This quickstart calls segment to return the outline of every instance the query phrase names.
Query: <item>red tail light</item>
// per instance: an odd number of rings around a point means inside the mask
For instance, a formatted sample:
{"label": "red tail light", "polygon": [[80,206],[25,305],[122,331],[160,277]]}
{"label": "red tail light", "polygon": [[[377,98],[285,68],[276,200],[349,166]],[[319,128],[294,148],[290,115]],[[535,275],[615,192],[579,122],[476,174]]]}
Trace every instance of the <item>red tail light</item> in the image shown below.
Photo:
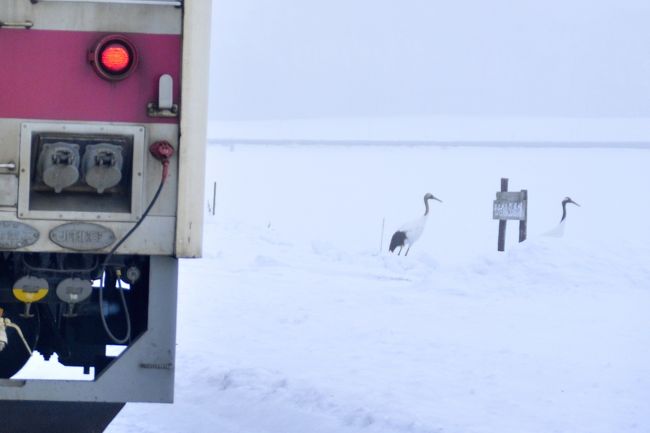
{"label": "red tail light", "polygon": [[131,62],[131,55],[128,49],[123,45],[116,43],[112,43],[104,48],[101,53],[100,60],[101,65],[107,70],[115,74],[123,73],[129,66]]}
{"label": "red tail light", "polygon": [[137,65],[137,53],[134,46],[126,37],[119,35],[110,35],[101,39],[89,52],[89,59],[98,75],[103,78],[112,81],[122,80],[128,77],[133,71]]}

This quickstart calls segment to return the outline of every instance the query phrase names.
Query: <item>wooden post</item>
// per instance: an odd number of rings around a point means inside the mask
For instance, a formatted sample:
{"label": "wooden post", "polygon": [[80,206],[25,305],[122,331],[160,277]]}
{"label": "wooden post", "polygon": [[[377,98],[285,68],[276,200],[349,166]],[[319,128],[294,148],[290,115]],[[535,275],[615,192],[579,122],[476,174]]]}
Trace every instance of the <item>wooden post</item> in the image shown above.
{"label": "wooden post", "polygon": [[[506,226],[507,220],[501,219],[499,221],[498,244],[498,251],[503,252],[505,249],[505,244]],[[501,192],[505,192],[508,191],[508,178],[501,178]]]}
{"label": "wooden post", "polygon": [[522,198],[524,201],[526,209],[525,208],[526,218],[522,220],[520,220],[519,227],[519,241],[520,243],[526,240],[527,234],[527,220],[528,216],[527,207],[528,199],[527,190],[523,190],[521,191],[522,195]]}

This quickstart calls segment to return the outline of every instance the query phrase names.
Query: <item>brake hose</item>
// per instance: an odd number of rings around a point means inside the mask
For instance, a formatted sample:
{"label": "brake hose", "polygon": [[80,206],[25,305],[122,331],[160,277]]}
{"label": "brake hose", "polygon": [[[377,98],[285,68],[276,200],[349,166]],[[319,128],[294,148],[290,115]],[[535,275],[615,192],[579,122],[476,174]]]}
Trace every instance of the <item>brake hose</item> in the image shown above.
{"label": "brake hose", "polygon": [[109,338],[116,344],[124,344],[130,341],[131,335],[131,322],[128,307],[124,293],[124,290],[121,284],[121,271],[117,268],[116,273],[118,289],[120,295],[120,299],[124,310],[126,329],[125,336],[121,339],[115,336],[110,329],[106,320],[106,318],[103,312],[103,291],[105,284],[105,269],[102,273],[102,277],[99,289],[99,295],[100,315],[104,329]]}
{"label": "brake hose", "polygon": [[153,156],[160,161],[163,167],[160,184],[152,200],[138,221],[120,240],[110,251],[102,263],[99,274],[101,277],[99,288],[99,312],[103,327],[108,337],[116,344],[124,344],[130,341],[131,335],[131,321],[127,303],[123,288],[121,282],[121,270],[116,268],[117,285],[125,315],[126,335],[121,339],[116,337],[111,331],[106,320],[103,310],[103,292],[105,285],[105,276],[106,268],[110,260],[117,250],[132,234],[141,224],[147,216],[157,201],[159,197],[168,175],[169,165],[169,159],[173,154],[173,148],[167,141],[159,141],[154,143],[150,147],[150,151]]}

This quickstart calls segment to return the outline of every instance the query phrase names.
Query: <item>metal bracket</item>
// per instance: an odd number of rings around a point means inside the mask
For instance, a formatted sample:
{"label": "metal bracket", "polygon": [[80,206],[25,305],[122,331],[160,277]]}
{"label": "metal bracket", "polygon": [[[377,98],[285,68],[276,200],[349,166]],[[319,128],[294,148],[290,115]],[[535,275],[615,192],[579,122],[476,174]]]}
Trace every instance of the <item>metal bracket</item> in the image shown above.
{"label": "metal bracket", "polygon": [[160,109],[156,103],[151,102],[147,106],[147,113],[149,117],[159,117],[174,118],[179,116],[179,110],[177,104],[173,104],[171,108],[167,109]]}
{"label": "metal bracket", "polygon": [[149,103],[147,107],[149,117],[178,117],[178,105],[173,103],[173,79],[171,75],[167,74],[164,74],[160,76],[158,84],[158,101]]}

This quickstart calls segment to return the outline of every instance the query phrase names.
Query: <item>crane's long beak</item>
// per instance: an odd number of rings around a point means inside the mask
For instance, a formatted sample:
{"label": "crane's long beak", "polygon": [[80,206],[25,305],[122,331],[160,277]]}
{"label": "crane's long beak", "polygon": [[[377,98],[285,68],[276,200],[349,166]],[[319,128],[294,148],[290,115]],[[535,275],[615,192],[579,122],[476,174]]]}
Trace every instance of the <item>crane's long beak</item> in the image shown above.
{"label": "crane's long beak", "polygon": [[438,198],[434,196],[432,197],[435,201],[436,200],[442,203],[442,202],[443,201]]}
{"label": "crane's long beak", "polygon": [[572,200],[571,199],[571,203],[572,203],[577,206],[580,207],[581,207],[578,203]]}

